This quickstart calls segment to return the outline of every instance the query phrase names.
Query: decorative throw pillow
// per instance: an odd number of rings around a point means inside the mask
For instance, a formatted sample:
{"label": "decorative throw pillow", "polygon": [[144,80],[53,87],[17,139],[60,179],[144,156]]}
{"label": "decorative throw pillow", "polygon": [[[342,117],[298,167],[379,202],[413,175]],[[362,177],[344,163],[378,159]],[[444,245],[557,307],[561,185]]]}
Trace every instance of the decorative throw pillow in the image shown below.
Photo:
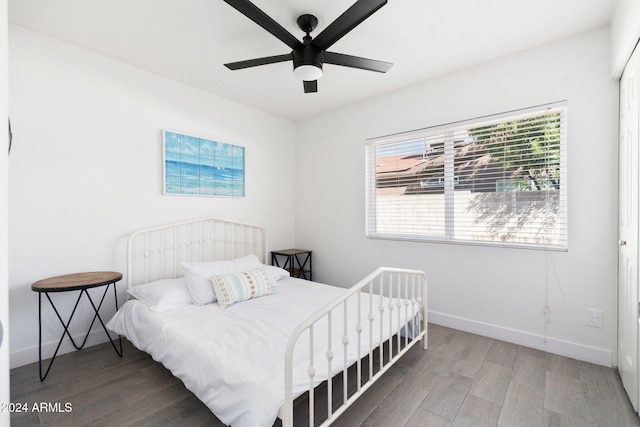
{"label": "decorative throw pillow", "polygon": [[226,308],[235,303],[252,299],[271,294],[271,285],[268,276],[263,268],[257,268],[252,270],[224,275],[216,275],[212,276],[211,280],[218,303],[221,308]]}
{"label": "decorative throw pillow", "polygon": [[253,255],[248,255],[230,260],[190,263],[182,263],[184,275],[187,281],[187,287],[191,296],[193,303],[197,305],[202,305],[214,302],[216,301],[216,296],[212,287],[211,279],[212,275],[222,275],[246,271],[262,266],[257,256]]}

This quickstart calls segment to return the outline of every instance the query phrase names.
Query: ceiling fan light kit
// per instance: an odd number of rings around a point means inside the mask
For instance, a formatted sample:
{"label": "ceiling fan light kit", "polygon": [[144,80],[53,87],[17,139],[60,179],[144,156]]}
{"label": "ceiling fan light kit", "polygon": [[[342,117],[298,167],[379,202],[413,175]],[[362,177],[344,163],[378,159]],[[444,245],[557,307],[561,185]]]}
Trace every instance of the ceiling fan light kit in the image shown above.
{"label": "ceiling fan light kit", "polygon": [[290,54],[278,55],[224,64],[230,70],[236,70],[292,60],[295,77],[303,81],[304,93],[310,93],[317,92],[317,81],[323,74],[323,67],[324,63],[384,73],[390,69],[393,64],[381,61],[349,55],[327,52],[328,48],[376,11],[386,4],[388,0],[358,0],[348,9],[314,38],[310,34],[316,27],[318,23],[318,18],[311,14],[300,15],[297,19],[298,26],[305,34],[301,42],[279,24],[248,0],[223,0],[250,19],[289,46],[292,50]]}
{"label": "ceiling fan light kit", "polygon": [[297,21],[300,28],[307,33],[303,40],[303,44],[293,49],[292,54],[294,71],[294,75],[299,79],[305,81],[313,81],[319,79],[322,75],[323,71],[324,55],[323,51],[311,42],[312,38],[309,34],[316,26],[318,21],[316,17],[312,15],[306,14],[300,16]]}
{"label": "ceiling fan light kit", "polygon": [[312,81],[317,80],[322,77],[323,71],[321,66],[313,65],[301,65],[293,69],[295,77],[303,81]]}

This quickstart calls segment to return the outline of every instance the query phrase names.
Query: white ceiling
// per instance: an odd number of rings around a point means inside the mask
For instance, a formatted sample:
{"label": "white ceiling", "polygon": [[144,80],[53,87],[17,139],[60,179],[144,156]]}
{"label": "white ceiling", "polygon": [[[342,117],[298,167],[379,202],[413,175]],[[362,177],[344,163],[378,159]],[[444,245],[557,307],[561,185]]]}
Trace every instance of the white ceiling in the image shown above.
{"label": "white ceiling", "polygon": [[[608,25],[614,0],[537,0],[533,1],[501,0],[391,0],[382,8],[331,47],[331,51],[393,62],[393,67],[386,75],[326,64],[324,75],[318,82],[319,93],[304,95],[301,81],[295,80],[290,62],[269,65],[231,72],[222,64],[258,57],[289,53],[291,49],[221,0],[9,0],[9,23],[52,37],[185,84],[293,121],[308,117],[380,94],[584,32]],[[356,0],[253,0],[255,4],[296,36],[303,36],[294,21],[300,13],[311,11],[321,20],[315,35],[348,8]]]}

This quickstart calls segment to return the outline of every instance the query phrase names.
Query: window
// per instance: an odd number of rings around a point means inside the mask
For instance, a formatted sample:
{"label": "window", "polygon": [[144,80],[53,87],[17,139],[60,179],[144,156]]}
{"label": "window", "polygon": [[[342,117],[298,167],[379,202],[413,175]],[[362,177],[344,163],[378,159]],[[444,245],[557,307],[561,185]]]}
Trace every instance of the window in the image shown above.
{"label": "window", "polygon": [[549,105],[370,140],[366,145],[366,233],[369,238],[455,242],[544,248],[562,250],[567,249],[566,156],[566,103],[557,103]]}

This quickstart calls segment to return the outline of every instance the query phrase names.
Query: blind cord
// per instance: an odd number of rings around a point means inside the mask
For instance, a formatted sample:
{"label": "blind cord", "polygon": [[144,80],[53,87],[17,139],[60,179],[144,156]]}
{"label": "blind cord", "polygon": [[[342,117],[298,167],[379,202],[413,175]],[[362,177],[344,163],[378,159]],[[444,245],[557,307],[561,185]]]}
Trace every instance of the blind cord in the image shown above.
{"label": "blind cord", "polygon": [[553,280],[557,286],[557,288],[561,295],[563,303],[566,305],[566,295],[557,273],[557,269],[553,258],[554,252],[545,250],[545,296],[544,315],[545,313],[543,342],[547,344],[548,332],[548,325],[551,324],[551,309],[549,299],[550,285],[551,287],[550,272],[553,276]]}

